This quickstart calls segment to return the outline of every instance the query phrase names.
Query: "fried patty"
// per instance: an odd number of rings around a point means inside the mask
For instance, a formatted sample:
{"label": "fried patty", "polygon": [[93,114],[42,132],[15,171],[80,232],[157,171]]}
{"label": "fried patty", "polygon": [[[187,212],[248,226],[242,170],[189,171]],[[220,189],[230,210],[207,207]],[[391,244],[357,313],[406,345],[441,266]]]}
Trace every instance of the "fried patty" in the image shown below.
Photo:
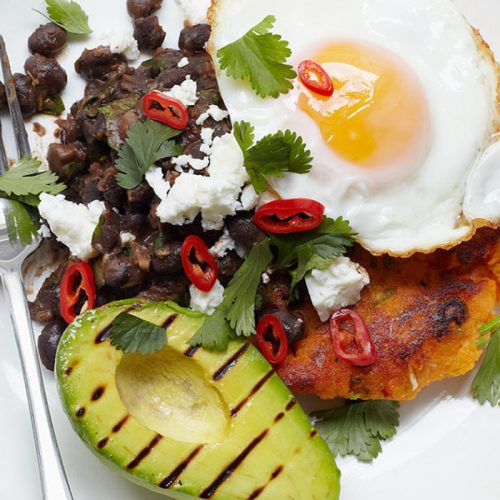
{"label": "fried patty", "polygon": [[315,394],[325,399],[340,397],[349,398],[410,400],[423,388],[434,381],[463,374],[472,369],[482,352],[477,343],[479,336],[477,328],[488,320],[497,301],[497,280],[500,276],[500,230],[482,229],[470,240],[449,251],[439,251],[427,255],[417,254],[409,258],[374,257],[360,248],[355,249],[351,258],[366,267],[372,282],[363,292],[360,302],[353,308],[365,321],[378,355],[375,363],[366,367],[356,367],[336,356],[331,343],[328,326],[321,324],[312,306],[306,307],[306,335],[279,368],[279,374],[291,389],[297,392]]}

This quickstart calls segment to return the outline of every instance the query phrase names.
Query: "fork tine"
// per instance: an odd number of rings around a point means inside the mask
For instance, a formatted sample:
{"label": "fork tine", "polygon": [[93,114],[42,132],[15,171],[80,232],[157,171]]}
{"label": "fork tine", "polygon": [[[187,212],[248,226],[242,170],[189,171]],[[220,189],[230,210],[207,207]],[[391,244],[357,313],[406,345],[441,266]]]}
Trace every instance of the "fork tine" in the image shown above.
{"label": "fork tine", "polygon": [[2,135],[2,124],[0,119],[0,175],[4,174],[8,168],[8,161],[6,153]]}
{"label": "fork tine", "polygon": [[29,142],[16,92],[9,61],[3,37],[0,34],[0,55],[5,83],[5,87],[10,114],[13,123],[14,135],[19,158],[21,158],[26,155],[30,156],[31,152]]}

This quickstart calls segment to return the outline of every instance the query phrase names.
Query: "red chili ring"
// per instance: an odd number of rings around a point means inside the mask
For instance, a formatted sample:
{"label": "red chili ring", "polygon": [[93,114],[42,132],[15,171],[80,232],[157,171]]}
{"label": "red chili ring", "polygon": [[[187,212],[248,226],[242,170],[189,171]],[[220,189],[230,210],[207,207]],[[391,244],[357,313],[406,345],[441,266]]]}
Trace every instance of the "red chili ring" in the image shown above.
{"label": "red chili ring", "polygon": [[267,203],[258,209],[254,215],[254,221],[257,226],[267,232],[277,234],[285,234],[306,231],[317,228],[323,220],[325,208],[322,204],[314,200],[297,198],[298,199],[276,200]]}
{"label": "red chili ring", "polygon": [[[187,277],[196,288],[204,292],[209,292],[214,285],[218,277],[218,267],[216,262],[205,243],[200,237],[193,235],[187,237],[183,243],[181,251],[181,258],[184,271]],[[197,260],[193,263],[193,257]]]}
{"label": "red chili ring", "polygon": [[[275,365],[283,362],[288,353],[288,340],[281,321],[275,316],[271,314],[263,316],[258,323],[256,331],[256,339],[259,350],[270,363]],[[269,340],[266,338],[270,332],[273,340]],[[276,349],[274,341],[278,343],[278,348]]]}
{"label": "red chili ring", "polygon": [[[94,308],[96,301],[96,290],[93,271],[90,265],[85,262],[78,262],[69,266],[66,270],[61,280],[60,289],[60,311],[63,318],[69,325],[77,316],[83,312]],[[83,290],[87,298],[87,305],[78,313],[75,312],[74,307],[80,299]],[[76,281],[80,276],[80,283],[74,291]]]}
{"label": "red chili ring", "polygon": [[311,60],[304,60],[299,64],[298,73],[300,81],[310,90],[322,96],[330,97],[334,92],[334,86],[331,78],[322,66]]}
{"label": "red chili ring", "polygon": [[143,101],[143,111],[145,115],[151,119],[165,124],[175,129],[182,130],[186,127],[189,121],[189,114],[187,108],[182,102],[175,98],[168,96],[161,92],[154,90],[144,96]]}
{"label": "red chili ring", "polygon": [[[337,356],[349,362],[355,366],[367,366],[373,364],[376,359],[376,354],[374,346],[365,323],[357,313],[348,309],[344,309],[337,312],[333,313],[329,320],[330,332],[334,351]],[[345,321],[351,321],[354,328],[353,338],[360,350],[360,353],[349,353],[345,351],[350,335],[343,333],[341,323]]]}

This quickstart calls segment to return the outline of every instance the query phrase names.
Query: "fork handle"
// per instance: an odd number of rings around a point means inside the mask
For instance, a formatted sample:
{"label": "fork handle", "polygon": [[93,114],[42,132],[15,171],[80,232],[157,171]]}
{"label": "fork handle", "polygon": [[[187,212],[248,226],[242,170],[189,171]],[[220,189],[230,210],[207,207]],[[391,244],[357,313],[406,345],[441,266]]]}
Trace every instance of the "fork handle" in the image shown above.
{"label": "fork handle", "polygon": [[41,482],[42,492],[44,500],[72,500],[72,496],[60,455],[48,407],[33,330],[20,271],[16,269],[11,271],[2,271],[1,275],[9,304],[11,317],[22,367],[35,443]]}

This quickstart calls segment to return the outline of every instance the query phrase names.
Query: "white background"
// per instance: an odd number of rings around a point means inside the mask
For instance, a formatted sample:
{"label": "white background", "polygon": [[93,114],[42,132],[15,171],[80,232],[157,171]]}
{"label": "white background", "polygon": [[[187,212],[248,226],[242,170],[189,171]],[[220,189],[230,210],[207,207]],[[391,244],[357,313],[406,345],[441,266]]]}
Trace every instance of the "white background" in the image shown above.
{"label": "white background", "polygon": [[[425,390],[412,402],[403,404],[401,410],[401,425],[395,439],[384,444],[383,453],[370,465],[361,464],[352,458],[337,460],[342,472],[342,500],[500,500],[500,408],[480,407],[469,395],[471,375],[436,384]],[[5,304],[0,298],[0,387],[0,500],[40,500],[38,474],[21,372]],[[153,500],[161,497],[131,484],[106,468],[87,450],[72,431],[58,401],[52,374],[45,372],[50,403],[63,457],[76,500]],[[90,41],[74,40],[60,59],[70,75],[70,83],[63,96],[67,106],[82,95],[83,86],[70,67],[85,45],[96,46],[101,34],[113,26],[128,26],[130,22],[126,13],[125,0],[79,0],[88,12],[96,35]],[[0,33],[5,37],[13,62],[13,71],[20,71],[27,54],[26,38],[43,19],[30,8],[44,9],[42,0],[0,0]],[[482,35],[500,55],[500,0],[455,0],[473,25],[481,29]],[[173,27],[181,21],[173,0],[166,0],[159,16],[168,33],[165,45],[175,46],[178,31]],[[10,152],[15,152],[10,139]]]}

